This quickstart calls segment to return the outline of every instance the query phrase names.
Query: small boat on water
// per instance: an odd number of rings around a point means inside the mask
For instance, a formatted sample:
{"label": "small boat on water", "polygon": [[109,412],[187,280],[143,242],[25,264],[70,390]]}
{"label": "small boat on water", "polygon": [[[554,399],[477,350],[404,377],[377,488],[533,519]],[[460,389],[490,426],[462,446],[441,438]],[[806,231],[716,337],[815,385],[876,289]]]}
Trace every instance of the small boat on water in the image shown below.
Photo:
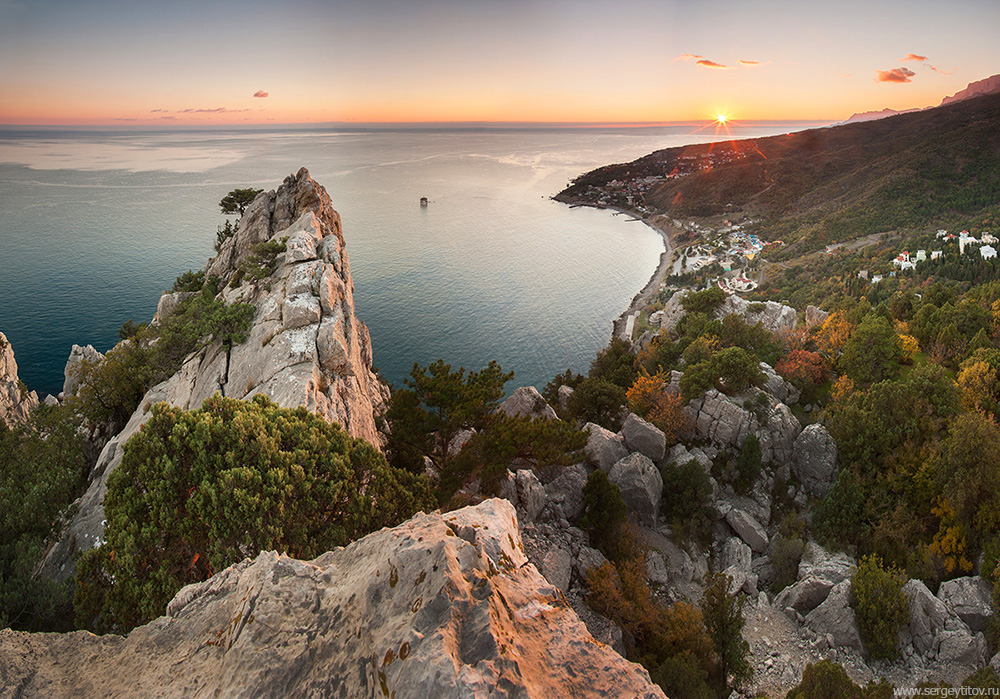
{"label": "small boat on water", "polygon": [[423,207],[427,207],[428,205],[428,198],[426,197],[421,197],[420,200],[420,206]]}

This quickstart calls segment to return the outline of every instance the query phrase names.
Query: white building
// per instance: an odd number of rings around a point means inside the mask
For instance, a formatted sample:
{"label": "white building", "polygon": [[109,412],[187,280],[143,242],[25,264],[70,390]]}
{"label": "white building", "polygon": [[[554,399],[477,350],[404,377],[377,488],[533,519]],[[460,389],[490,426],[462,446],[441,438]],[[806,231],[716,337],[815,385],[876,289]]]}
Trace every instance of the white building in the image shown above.
{"label": "white building", "polygon": [[986,245],[979,248],[982,259],[995,259],[997,256],[997,250],[991,246]]}
{"label": "white building", "polygon": [[916,261],[924,261],[927,259],[926,252],[924,249],[921,249],[916,251]]}
{"label": "white building", "polygon": [[931,252],[931,260],[935,260],[940,258],[944,255],[942,250],[936,250]]}

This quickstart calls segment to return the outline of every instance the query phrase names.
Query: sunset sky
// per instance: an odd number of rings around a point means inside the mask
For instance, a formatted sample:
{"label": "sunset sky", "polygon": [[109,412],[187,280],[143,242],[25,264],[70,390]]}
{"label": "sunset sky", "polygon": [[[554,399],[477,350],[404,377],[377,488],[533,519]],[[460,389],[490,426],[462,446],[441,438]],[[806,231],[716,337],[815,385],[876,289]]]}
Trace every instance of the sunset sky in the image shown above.
{"label": "sunset sky", "polygon": [[236,2],[174,0],[0,0],[0,124],[133,125],[255,124],[406,121],[651,122],[706,119],[723,112],[735,119],[841,120],[858,111],[931,106],[975,81],[1000,72],[1000,3],[995,0],[880,1],[584,0],[240,0]]}

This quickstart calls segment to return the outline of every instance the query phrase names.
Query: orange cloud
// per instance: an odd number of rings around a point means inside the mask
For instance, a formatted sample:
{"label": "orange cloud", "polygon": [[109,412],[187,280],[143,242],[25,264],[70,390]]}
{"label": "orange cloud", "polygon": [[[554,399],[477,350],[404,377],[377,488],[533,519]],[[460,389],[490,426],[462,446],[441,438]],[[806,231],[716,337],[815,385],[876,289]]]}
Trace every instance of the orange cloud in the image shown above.
{"label": "orange cloud", "polygon": [[898,60],[905,61],[918,61],[923,62],[928,60],[927,56],[922,56],[911,53],[906,56]]}
{"label": "orange cloud", "polygon": [[728,66],[723,65],[707,59],[697,60],[697,65],[705,67],[716,68],[727,68]]}
{"label": "orange cloud", "polygon": [[268,97],[269,93],[261,90],[259,90],[253,94],[253,97],[258,98],[264,98]]}
{"label": "orange cloud", "polygon": [[903,67],[885,71],[877,71],[876,81],[880,82],[907,83],[911,82],[910,78],[916,74],[912,71]]}
{"label": "orange cloud", "polygon": [[223,107],[211,108],[213,109],[203,108],[198,109],[190,108],[179,110],[179,113],[231,113],[252,111],[249,109],[242,109],[234,110]]}
{"label": "orange cloud", "polygon": [[690,54],[683,54],[671,60],[683,60],[685,61],[690,60],[701,59],[704,57],[700,55]]}
{"label": "orange cloud", "polygon": [[747,60],[739,59],[738,62],[743,65],[750,66],[756,66],[760,64],[760,62],[755,60]]}

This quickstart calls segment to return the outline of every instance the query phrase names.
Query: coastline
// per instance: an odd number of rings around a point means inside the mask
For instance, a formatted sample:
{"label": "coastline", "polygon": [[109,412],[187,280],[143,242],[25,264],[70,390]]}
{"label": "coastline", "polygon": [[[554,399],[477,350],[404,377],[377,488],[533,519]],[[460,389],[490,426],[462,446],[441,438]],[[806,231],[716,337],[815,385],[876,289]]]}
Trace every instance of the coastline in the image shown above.
{"label": "coastline", "polygon": [[670,219],[662,214],[641,218],[631,211],[612,207],[594,207],[613,210],[642,222],[661,236],[664,243],[664,250],[660,256],[658,265],[644,287],[634,296],[629,305],[612,324],[612,338],[619,337],[630,341],[625,332],[630,317],[649,305],[652,297],[658,292],[660,284],[666,275],[668,267],[672,266],[675,248],[669,231],[673,226],[669,223]]}

